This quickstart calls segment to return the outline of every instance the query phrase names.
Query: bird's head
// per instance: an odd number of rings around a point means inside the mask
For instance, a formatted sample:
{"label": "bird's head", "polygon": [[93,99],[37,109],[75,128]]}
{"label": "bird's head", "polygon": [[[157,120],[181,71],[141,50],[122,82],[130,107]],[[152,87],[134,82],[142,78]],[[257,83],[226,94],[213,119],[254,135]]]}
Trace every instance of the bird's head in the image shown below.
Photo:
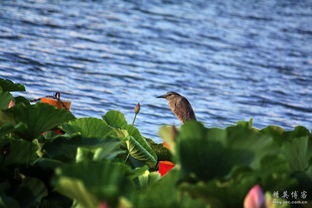
{"label": "bird's head", "polygon": [[156,97],[159,98],[164,98],[168,100],[172,100],[176,98],[181,97],[181,95],[175,92],[167,92],[166,94],[159,96]]}

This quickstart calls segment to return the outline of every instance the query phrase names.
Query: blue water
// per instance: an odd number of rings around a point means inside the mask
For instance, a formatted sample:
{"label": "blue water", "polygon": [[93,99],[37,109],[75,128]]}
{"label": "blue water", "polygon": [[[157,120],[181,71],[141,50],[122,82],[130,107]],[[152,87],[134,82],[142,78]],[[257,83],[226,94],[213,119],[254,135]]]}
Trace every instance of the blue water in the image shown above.
{"label": "blue water", "polygon": [[208,126],[224,127],[237,121],[254,118],[254,125],[260,128],[266,125],[273,124],[288,128],[300,125],[312,128],[312,0],[268,0],[264,1],[248,0],[225,1],[221,0],[208,1],[204,0],[185,1],[181,0],[115,1],[58,1],[32,0],[22,1],[0,0],[0,76],[26,85],[27,91],[24,95],[30,98],[36,98],[52,94],[56,91],[61,91],[64,99],[73,101],[72,112],[78,117],[100,117],[110,109],[123,111],[130,123],[133,117],[133,108],[137,102],[141,102],[141,111],[135,123],[143,134],[159,142],[157,135],[159,127],[164,124],[180,124],[168,109],[166,100],[154,98],[168,91],[176,91],[188,98],[192,104],[198,119]]}

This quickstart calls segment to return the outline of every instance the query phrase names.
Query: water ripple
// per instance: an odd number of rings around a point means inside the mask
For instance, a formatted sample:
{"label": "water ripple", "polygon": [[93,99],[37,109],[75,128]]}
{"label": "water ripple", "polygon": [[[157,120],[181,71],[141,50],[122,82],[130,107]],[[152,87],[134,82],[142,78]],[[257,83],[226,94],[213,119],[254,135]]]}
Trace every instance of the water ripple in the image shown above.
{"label": "water ripple", "polygon": [[141,103],[142,109],[136,124],[143,134],[159,142],[157,135],[159,125],[167,124],[180,125],[168,108],[166,101],[154,97],[169,91],[177,91],[189,98],[197,114],[197,118],[209,126],[223,127],[239,120],[253,118],[257,127],[274,124],[288,128],[297,125],[304,125],[311,129],[312,93],[312,56],[312,27],[312,5],[310,1],[304,0],[299,2],[270,0],[261,2],[253,0],[248,4],[244,1],[205,1],[201,0],[189,1],[167,1],[155,0],[140,2],[128,0],[122,1],[37,1],[33,0],[19,1],[1,0],[0,5],[0,77],[25,84],[28,91],[22,95],[31,98],[36,98],[52,94],[56,91],[62,91],[62,98],[73,101],[72,110],[76,116],[94,116],[99,118],[110,109],[123,111],[130,122],[133,118],[133,108],[137,101]]}

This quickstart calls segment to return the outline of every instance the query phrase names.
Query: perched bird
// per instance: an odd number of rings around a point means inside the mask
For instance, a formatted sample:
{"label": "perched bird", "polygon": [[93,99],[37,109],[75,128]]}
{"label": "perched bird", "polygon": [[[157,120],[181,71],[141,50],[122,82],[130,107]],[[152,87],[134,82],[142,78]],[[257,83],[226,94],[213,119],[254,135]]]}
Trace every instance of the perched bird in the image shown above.
{"label": "perched bird", "polygon": [[183,124],[185,122],[188,120],[196,120],[195,114],[190,103],[189,102],[186,98],[175,92],[167,92],[166,94],[156,97],[159,98],[164,98],[168,100],[168,103],[171,110]]}

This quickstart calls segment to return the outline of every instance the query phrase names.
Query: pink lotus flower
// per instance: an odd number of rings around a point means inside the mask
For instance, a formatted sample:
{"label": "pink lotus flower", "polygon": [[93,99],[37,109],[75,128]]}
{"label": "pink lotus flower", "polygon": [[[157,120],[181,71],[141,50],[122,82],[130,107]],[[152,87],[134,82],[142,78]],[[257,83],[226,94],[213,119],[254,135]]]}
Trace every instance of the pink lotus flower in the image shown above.
{"label": "pink lotus flower", "polygon": [[8,105],[8,108],[10,108],[14,106],[15,106],[15,102],[12,100],[11,100]]}
{"label": "pink lotus flower", "polygon": [[244,200],[244,208],[265,208],[265,198],[261,188],[259,185],[254,185],[250,190]]}
{"label": "pink lotus flower", "polygon": [[101,201],[98,207],[99,208],[109,208],[108,204],[104,201]]}

